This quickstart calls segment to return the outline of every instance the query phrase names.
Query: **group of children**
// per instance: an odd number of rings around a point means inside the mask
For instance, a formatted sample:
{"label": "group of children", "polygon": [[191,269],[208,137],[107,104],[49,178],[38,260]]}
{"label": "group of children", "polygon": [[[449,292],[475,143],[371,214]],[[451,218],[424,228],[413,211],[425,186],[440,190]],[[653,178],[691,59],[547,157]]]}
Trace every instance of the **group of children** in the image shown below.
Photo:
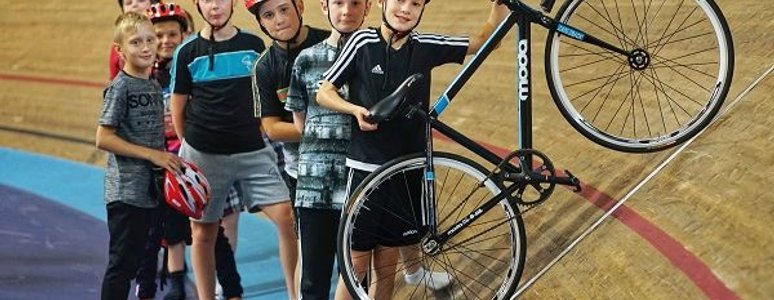
{"label": "group of children", "polygon": [[[141,300],[155,297],[156,257],[163,239],[166,244],[170,291],[165,299],[184,299],[184,246],[189,243],[198,299],[215,299],[216,275],[224,298],[241,299],[242,289],[234,258],[236,230],[224,222],[224,212],[261,211],[278,227],[279,255],[290,299],[329,299],[339,217],[349,192],[378,166],[398,156],[422,150],[426,139],[419,121],[400,117],[378,124],[366,123],[367,108],[394,90],[409,74],[422,73],[427,78],[409,98],[429,106],[430,72],[434,67],[451,62],[462,63],[466,55],[476,52],[509,10],[495,3],[483,30],[467,38],[415,33],[428,0],[377,0],[382,19],[380,27],[361,30],[371,6],[371,0],[320,0],[321,9],[330,24],[331,32],[303,25],[304,0],[244,0],[245,8],[254,15],[260,28],[273,43],[267,49],[261,39],[230,24],[237,0],[193,0],[206,26],[183,41],[193,23],[184,11],[174,4],[144,0],[119,0],[123,13],[116,22],[111,66],[120,66],[106,91],[97,131],[97,147],[110,152],[105,176],[105,191],[110,239],[109,260],[102,286],[102,299],[126,299],[132,278],[138,283],[137,295]],[[211,197],[201,218],[189,220],[164,206],[157,178],[161,170],[180,172],[183,159],[195,163],[208,178]],[[417,257],[416,248],[394,245],[363,236],[356,241],[358,275],[365,276],[369,261],[377,264],[396,259],[397,253],[404,257]],[[421,281],[431,289],[442,289],[454,279],[447,273],[426,271],[421,264],[405,265],[405,282],[415,285]],[[370,291],[375,299],[388,299],[392,294],[392,280],[385,280]],[[277,153],[265,138],[282,143],[283,169],[279,168]],[[351,297],[340,281],[335,296],[337,300]],[[170,117],[164,122],[165,108]]]}

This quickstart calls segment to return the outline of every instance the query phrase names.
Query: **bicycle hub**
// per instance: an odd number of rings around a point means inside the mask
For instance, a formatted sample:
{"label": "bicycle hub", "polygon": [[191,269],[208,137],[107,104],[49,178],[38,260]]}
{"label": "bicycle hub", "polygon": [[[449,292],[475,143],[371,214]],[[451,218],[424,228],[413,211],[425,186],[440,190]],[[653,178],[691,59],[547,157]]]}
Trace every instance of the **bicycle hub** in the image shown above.
{"label": "bicycle hub", "polygon": [[648,67],[650,63],[650,55],[644,50],[639,48],[632,51],[628,58],[629,65],[636,70],[641,71]]}
{"label": "bicycle hub", "polygon": [[435,239],[427,238],[423,240],[422,245],[422,249],[424,253],[431,256],[437,254],[440,250],[440,243],[438,243]]}

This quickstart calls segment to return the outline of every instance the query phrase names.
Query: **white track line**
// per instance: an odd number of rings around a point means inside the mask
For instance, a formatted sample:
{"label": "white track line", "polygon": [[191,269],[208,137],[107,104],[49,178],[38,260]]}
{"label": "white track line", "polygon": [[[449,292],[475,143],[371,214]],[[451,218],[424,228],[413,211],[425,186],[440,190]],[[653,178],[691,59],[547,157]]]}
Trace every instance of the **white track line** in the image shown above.
{"label": "white track line", "polygon": [[697,138],[724,116],[745,96],[762,80],[774,70],[774,64],[753,82],[742,92],[706,127],[700,131],[697,135],[687,141],[676,150],[633,188],[618,202],[569,245],[547,265],[520,287],[512,298],[515,299],[529,288],[541,277],[570,251],[574,248],[587,236],[592,232],[604,221],[654,177],[674,159],[678,155],[682,152]]}

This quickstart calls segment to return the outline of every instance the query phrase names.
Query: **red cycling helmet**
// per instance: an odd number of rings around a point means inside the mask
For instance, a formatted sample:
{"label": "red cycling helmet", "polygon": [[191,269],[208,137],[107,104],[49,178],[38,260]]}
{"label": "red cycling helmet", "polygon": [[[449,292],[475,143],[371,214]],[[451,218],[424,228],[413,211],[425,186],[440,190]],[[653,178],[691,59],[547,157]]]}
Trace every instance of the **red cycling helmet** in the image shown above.
{"label": "red cycling helmet", "polygon": [[197,219],[201,218],[204,210],[205,205],[209,202],[210,196],[210,187],[208,181],[198,167],[192,163],[183,160],[182,172],[178,173],[166,171],[165,175],[164,190],[165,199],[168,205],[179,212],[187,216]]}
{"label": "red cycling helmet", "polygon": [[188,21],[186,13],[180,6],[173,3],[166,3],[162,1],[158,1],[160,2],[151,5],[146,11],[146,15],[151,21],[154,24],[165,21],[172,20],[179,22],[181,26],[181,29],[185,32],[188,26]]}
{"label": "red cycling helmet", "polygon": [[257,7],[258,9],[260,3],[267,1],[268,0],[245,0],[244,3],[246,9],[250,12],[255,15],[257,15]]}

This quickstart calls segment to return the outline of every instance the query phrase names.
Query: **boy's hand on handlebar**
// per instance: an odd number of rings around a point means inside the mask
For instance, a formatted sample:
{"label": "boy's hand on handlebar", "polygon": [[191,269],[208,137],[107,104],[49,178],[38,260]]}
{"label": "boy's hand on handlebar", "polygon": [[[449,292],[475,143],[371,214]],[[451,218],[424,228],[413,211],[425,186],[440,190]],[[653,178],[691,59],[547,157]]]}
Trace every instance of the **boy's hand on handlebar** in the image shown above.
{"label": "boy's hand on handlebar", "polygon": [[351,114],[356,117],[359,127],[363,131],[372,131],[378,129],[378,124],[373,124],[366,121],[365,119],[370,113],[365,107],[357,106],[352,112]]}

